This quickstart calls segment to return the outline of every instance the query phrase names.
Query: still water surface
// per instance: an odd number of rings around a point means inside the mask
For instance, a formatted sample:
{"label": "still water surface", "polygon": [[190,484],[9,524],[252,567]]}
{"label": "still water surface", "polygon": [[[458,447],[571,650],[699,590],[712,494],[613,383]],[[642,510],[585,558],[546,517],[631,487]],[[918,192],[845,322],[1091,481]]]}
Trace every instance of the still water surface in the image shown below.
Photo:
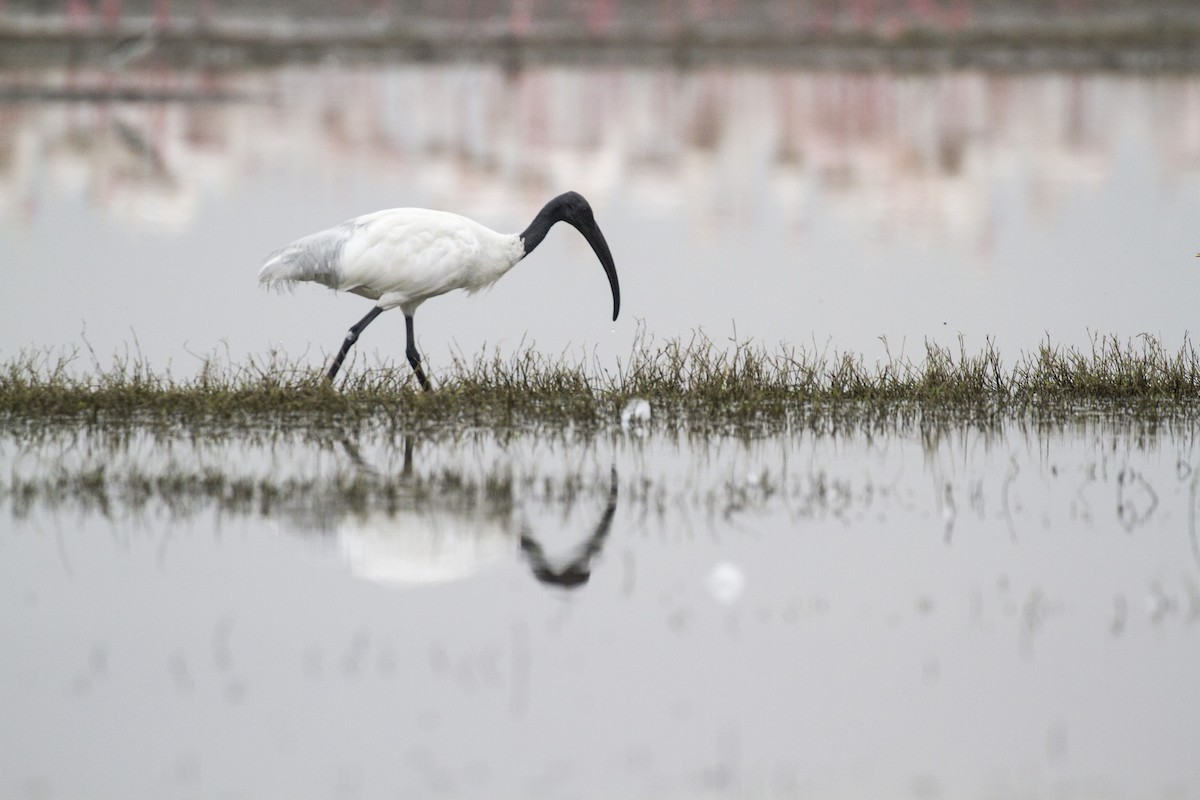
{"label": "still water surface", "polygon": [[1063,429],[1011,424],[1003,431],[943,430],[831,436],[802,432],[750,442],[606,433],[595,439],[476,433],[425,441],[377,436],[355,441],[304,437],[212,442],[167,437],[5,436],[0,442],[0,702],[1,794],[12,797],[866,797],[1195,797],[1199,789],[1200,552],[1196,541],[1200,460],[1193,430],[1088,422]]}

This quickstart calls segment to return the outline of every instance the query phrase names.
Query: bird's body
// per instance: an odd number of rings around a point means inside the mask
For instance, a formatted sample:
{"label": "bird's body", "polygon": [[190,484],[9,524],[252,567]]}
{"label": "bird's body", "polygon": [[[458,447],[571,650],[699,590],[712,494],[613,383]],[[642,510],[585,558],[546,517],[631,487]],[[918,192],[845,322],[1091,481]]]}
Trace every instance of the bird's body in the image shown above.
{"label": "bird's body", "polygon": [[260,282],[269,286],[288,286],[305,280],[372,299],[383,310],[399,307],[409,317],[424,300],[459,288],[474,293],[498,280],[526,254],[520,236],[500,234],[458,214],[415,208],[396,208],[364,215],[302,238],[271,255],[260,270]]}
{"label": "bird's body", "polygon": [[260,269],[259,280],[264,286],[289,287],[299,282],[313,282],[375,300],[375,307],[350,330],[327,376],[332,379],[360,333],[380,312],[399,307],[405,315],[408,340],[407,356],[423,387],[429,388],[413,338],[413,314],[425,300],[460,288],[472,293],[491,285],[534,249],[556,222],[565,221],[574,226],[588,239],[606,271],[613,297],[613,320],[619,312],[619,287],[613,260],[586,199],[570,191],[548,202],[525,231],[519,234],[501,234],[467,218],[448,212],[411,208],[388,209],[357,217],[334,227],[303,237],[270,255]]}

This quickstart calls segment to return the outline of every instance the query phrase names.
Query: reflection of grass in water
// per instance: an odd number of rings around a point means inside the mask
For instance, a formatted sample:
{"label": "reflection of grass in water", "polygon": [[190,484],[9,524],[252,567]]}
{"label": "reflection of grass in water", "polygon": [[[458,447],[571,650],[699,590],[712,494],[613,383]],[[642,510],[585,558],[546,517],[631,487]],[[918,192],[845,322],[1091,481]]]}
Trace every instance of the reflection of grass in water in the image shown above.
{"label": "reflection of grass in water", "polygon": [[0,480],[0,506],[9,505],[13,519],[26,519],[35,508],[68,509],[109,518],[142,517],[161,512],[174,519],[185,519],[210,509],[233,516],[289,517],[299,525],[321,529],[345,516],[376,511],[395,513],[399,508],[501,517],[512,509],[512,477],[502,473],[491,473],[478,480],[450,470],[428,475],[387,475],[358,471],[319,477],[287,477],[232,475],[214,467],[192,472],[174,465],[158,470],[144,470],[136,467],[112,469],[91,464],[76,468],[59,467],[30,475],[14,474]]}
{"label": "reflection of grass in water", "polygon": [[221,427],[233,432],[307,427],[350,429],[365,426],[412,429],[581,426],[592,430],[612,423],[629,397],[647,397],[655,410],[655,423],[702,430],[771,429],[786,425],[816,426],[883,415],[912,414],[955,422],[978,422],[980,418],[1037,413],[1068,416],[1081,411],[1133,411],[1147,417],[1193,415],[1200,405],[1200,359],[1189,340],[1173,353],[1149,335],[1123,343],[1115,337],[1096,338],[1088,351],[1046,344],[1007,365],[992,343],[977,355],[928,343],[920,360],[894,355],[870,365],[859,355],[810,351],[785,345],[772,349],[746,341],[721,348],[703,334],[659,343],[642,334],[628,357],[609,368],[551,357],[529,348],[508,357],[494,354],[454,360],[429,394],[419,391],[407,366],[359,371],[336,387],[325,381],[321,370],[295,365],[277,354],[241,365],[207,361],[195,376],[183,379],[153,372],[145,363],[127,357],[81,374],[74,367],[75,354],[21,353],[0,365],[0,424],[11,429],[49,423],[105,427],[137,424]]}
{"label": "reflection of grass in water", "polygon": [[[338,470],[330,474],[292,476],[235,474],[215,465],[193,468],[173,462],[164,466],[112,465],[102,450],[83,463],[0,475],[0,506],[19,522],[40,512],[73,513],[123,522],[152,519],[187,520],[213,511],[224,517],[252,517],[287,520],[296,532],[328,533],[346,518],[414,512],[427,515],[427,522],[459,518],[505,521],[517,507],[548,510],[561,521],[581,502],[602,503],[611,486],[607,474],[570,469],[560,474],[543,473],[517,478],[505,466],[471,474],[443,466],[427,472],[390,472],[359,468]],[[789,513],[800,519],[845,512],[853,505],[865,503],[879,492],[870,478],[860,487],[818,469],[782,485],[765,472],[748,480],[719,473],[708,485],[680,487],[639,474],[621,490],[622,504],[635,519],[669,518],[680,505],[691,502],[707,512],[709,520],[718,517],[728,522],[744,513],[765,508],[771,499],[782,493],[789,499]]]}

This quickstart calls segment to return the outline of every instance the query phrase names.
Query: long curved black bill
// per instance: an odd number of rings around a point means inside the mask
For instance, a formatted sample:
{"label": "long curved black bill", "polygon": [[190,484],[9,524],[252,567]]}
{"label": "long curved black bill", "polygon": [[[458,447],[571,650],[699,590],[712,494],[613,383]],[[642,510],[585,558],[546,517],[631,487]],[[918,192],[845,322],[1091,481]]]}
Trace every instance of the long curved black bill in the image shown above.
{"label": "long curved black bill", "polygon": [[618,278],[614,262],[605,238],[591,215],[587,213],[588,219],[572,220],[572,223],[588,241],[601,263],[607,276],[611,288],[613,300],[613,321],[617,319],[620,307],[620,291]]}

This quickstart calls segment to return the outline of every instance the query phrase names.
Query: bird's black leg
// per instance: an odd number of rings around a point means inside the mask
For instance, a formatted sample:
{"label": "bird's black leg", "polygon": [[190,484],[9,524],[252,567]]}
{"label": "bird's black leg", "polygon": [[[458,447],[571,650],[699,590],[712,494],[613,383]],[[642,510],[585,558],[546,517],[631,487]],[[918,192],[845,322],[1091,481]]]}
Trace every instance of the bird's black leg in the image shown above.
{"label": "bird's black leg", "polygon": [[414,371],[422,387],[425,391],[429,391],[431,388],[430,384],[420,365],[421,358],[416,348],[413,327],[413,318],[410,314],[405,316],[406,322],[407,344],[406,353],[408,360]]}
{"label": "bird's black leg", "polygon": [[376,306],[356,324],[349,329],[341,348],[327,374],[327,378],[331,380],[335,377],[343,362],[349,350],[357,340],[361,332],[384,310]]}

